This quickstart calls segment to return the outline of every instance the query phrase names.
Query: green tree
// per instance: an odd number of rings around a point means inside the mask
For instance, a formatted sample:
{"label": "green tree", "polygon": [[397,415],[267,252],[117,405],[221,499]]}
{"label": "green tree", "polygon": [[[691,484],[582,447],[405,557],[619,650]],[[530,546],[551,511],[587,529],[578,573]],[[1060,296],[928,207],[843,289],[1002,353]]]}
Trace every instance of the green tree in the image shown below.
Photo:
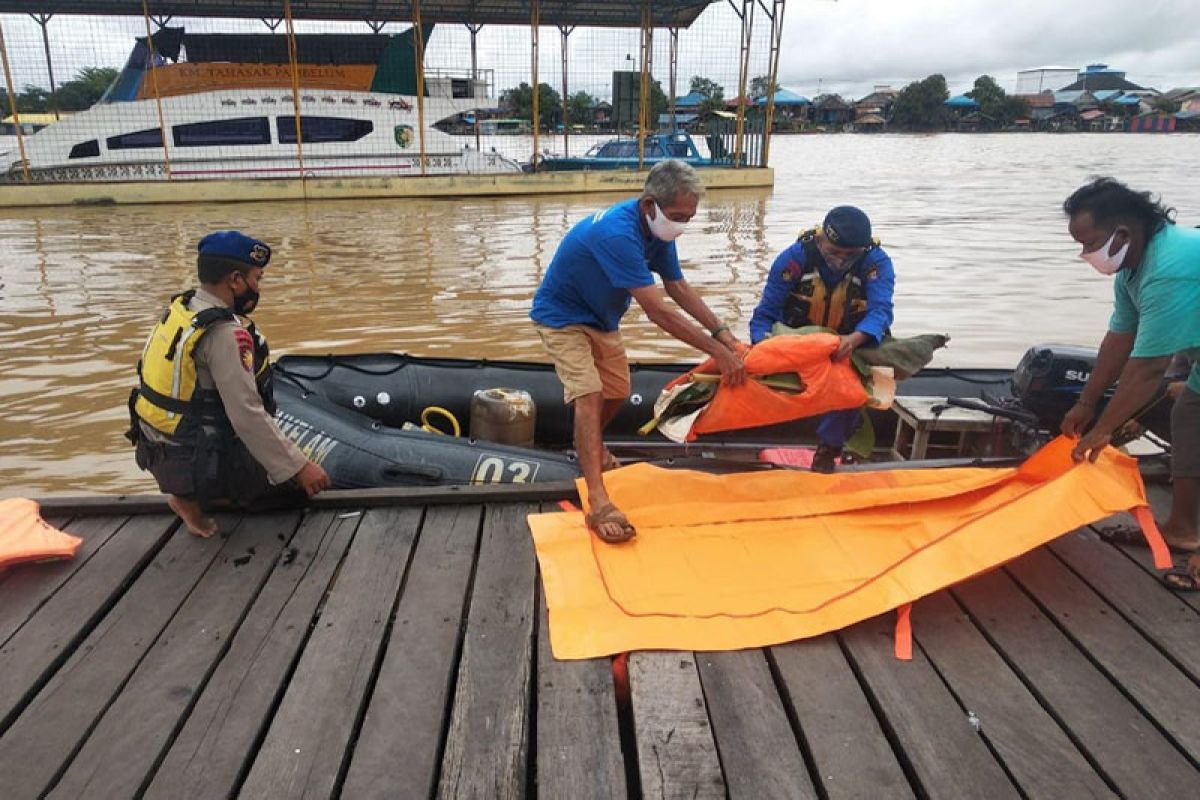
{"label": "green tree", "polygon": [[1020,98],[1008,95],[990,75],[982,75],[975,80],[973,89],[965,94],[980,104],[979,114],[995,127],[1004,128],[1011,126],[1015,120],[1024,116],[1027,112],[1027,103]]}
{"label": "green tree", "polygon": [[1153,109],[1161,113],[1172,114],[1176,113],[1181,109],[1181,104],[1177,101],[1169,99],[1163,96],[1159,96],[1151,99],[1150,104]]}
{"label": "green tree", "polygon": [[75,111],[84,110],[95,104],[116,79],[119,73],[117,69],[105,67],[85,67],[79,71],[74,79],[60,86],[54,96],[55,107],[61,110]]}
{"label": "green tree", "polygon": [[596,99],[586,91],[579,91],[569,97],[567,101],[567,111],[570,124],[581,125],[591,124],[593,117],[592,109],[596,104]]}
{"label": "green tree", "polygon": [[[527,82],[522,82],[516,87],[504,90],[500,97],[500,107],[513,117],[532,121],[533,90]],[[538,89],[539,110],[538,114],[540,127],[551,127],[562,119],[562,101],[560,95],[548,84],[540,83]]]}
{"label": "green tree", "polygon": [[724,88],[711,79],[701,76],[693,76],[690,83],[690,92],[701,95],[704,99],[700,105],[700,112],[723,109],[725,104],[724,99]]}
{"label": "green tree", "polygon": [[911,83],[902,90],[896,100],[893,115],[893,126],[901,129],[919,131],[940,130],[944,128],[948,117],[944,105],[949,96],[944,76],[935,73],[920,81]]}
{"label": "green tree", "polygon": [[51,97],[50,92],[41,87],[33,85],[25,85],[17,96],[17,112],[36,113],[43,113],[49,110]]}
{"label": "green tree", "polygon": [[773,87],[768,76],[757,76],[750,81],[749,88],[749,94],[750,98],[755,99],[761,98],[773,93],[778,90],[777,82]]}
{"label": "green tree", "polygon": [[650,103],[651,107],[650,122],[650,127],[654,128],[660,115],[666,113],[669,107],[669,100],[663,89],[660,81],[655,80],[651,82],[650,91]]}

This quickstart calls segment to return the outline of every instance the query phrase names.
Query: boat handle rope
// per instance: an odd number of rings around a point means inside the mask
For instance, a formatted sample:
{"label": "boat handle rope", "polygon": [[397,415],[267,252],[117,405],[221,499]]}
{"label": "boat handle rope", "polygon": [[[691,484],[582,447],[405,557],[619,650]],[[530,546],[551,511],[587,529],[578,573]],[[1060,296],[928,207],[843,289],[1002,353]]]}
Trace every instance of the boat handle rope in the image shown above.
{"label": "boat handle rope", "polygon": [[460,423],[452,412],[440,406],[429,406],[424,409],[420,415],[421,429],[427,432],[442,435],[448,435],[445,431],[438,428],[430,421],[430,416],[439,415],[450,423],[453,437],[460,437],[462,432]]}

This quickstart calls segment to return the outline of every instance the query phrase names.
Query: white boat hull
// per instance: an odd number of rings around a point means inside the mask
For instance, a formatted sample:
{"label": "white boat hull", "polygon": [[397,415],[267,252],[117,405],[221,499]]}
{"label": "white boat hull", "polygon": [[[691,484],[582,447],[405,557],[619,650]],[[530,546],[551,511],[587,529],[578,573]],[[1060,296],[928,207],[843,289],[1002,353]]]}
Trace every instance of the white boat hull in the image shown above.
{"label": "white boat hull", "polygon": [[[48,127],[25,140],[30,179],[40,183],[324,177],[383,177],[520,172],[519,163],[495,153],[479,153],[432,126],[433,122],[478,107],[480,100],[431,97],[425,100],[424,155],[422,159],[416,98],[365,92],[301,91],[301,117],[354,122],[363,133],[351,141],[283,141],[286,129],[295,140],[294,110],[291,95],[275,89],[242,89],[189,95],[162,99],[162,126],[168,130],[167,149],[162,148],[157,102],[149,101],[100,104]],[[211,146],[181,137],[180,127],[247,119],[260,122],[265,139],[251,143],[223,142]],[[14,147],[8,154],[5,182],[22,182],[25,174]],[[154,144],[119,147],[122,139],[138,132],[150,134]]]}

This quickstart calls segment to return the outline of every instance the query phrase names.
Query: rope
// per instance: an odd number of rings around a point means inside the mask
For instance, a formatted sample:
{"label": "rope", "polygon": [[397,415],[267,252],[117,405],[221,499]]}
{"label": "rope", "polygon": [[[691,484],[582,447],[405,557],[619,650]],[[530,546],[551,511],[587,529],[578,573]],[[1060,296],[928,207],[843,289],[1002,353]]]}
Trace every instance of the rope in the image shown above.
{"label": "rope", "polygon": [[302,183],[305,177],[301,122],[301,104],[297,55],[297,49],[290,0],[284,0],[283,6],[288,48],[288,53],[291,75],[293,103],[298,165]]}
{"label": "rope", "polygon": [[147,37],[147,44],[150,54],[150,72],[152,85],[154,93],[164,159],[164,163],[167,179],[172,180],[172,170],[167,140],[167,134],[157,78],[157,59],[152,34],[150,16],[148,10],[148,0],[142,0],[142,5]]}

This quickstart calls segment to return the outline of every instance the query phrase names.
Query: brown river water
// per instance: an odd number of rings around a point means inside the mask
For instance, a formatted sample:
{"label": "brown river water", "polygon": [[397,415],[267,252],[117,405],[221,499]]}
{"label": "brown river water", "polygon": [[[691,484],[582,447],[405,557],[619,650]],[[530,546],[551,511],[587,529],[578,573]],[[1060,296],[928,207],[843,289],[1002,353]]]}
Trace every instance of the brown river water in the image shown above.
{"label": "brown river water", "polygon": [[[622,199],[617,195],[508,199],[388,200],[0,210],[0,496],[154,491],[153,480],[137,470],[127,441],[125,401],[144,337],[169,295],[192,285],[196,240],[210,230],[234,227],[266,240],[275,248],[256,319],[278,354],[393,350],[422,355],[541,359],[540,344],[526,321],[530,299],[565,230],[592,210]],[[743,336],[773,257],[834,205],[851,202],[866,209],[898,272],[895,333],[947,332],[953,341],[934,364],[957,366],[1013,366],[1027,347],[1038,342],[1096,343],[1104,332],[1112,286],[1077,257],[1059,206],[1066,195],[1092,175],[1107,174],[1157,192],[1178,209],[1181,224],[1200,225],[1200,136],[1196,135],[841,135],[777,137],[772,144],[775,189],[713,192],[678,245],[687,276],[719,314]],[[632,357],[641,360],[691,360],[698,354],[653,327],[635,307],[623,326]]]}

